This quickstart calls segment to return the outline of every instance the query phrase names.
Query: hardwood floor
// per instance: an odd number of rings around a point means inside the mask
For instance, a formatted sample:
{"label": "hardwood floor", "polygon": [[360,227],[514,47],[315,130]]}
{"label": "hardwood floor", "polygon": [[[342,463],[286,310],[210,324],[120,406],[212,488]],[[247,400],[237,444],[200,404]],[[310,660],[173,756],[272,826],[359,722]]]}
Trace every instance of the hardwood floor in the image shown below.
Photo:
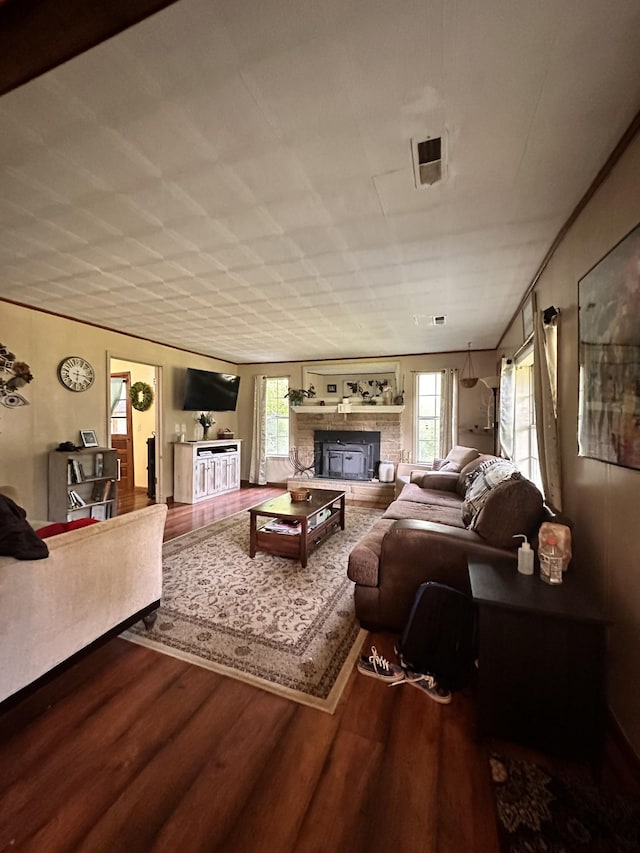
{"label": "hardwood floor", "polygon": [[[0,716],[0,850],[119,853],[214,851],[276,853],[305,851],[487,853],[498,850],[494,809],[487,758],[490,745],[475,740],[473,691],[456,694],[450,706],[440,706],[410,685],[391,688],[354,670],[334,716],[312,709],[118,638],[111,640]],[[283,488],[250,488],[196,507],[176,505],[170,508],[167,531],[172,537],[257,503]],[[393,636],[371,634],[365,643],[393,658]],[[133,509],[143,498],[138,494],[121,511]]]}

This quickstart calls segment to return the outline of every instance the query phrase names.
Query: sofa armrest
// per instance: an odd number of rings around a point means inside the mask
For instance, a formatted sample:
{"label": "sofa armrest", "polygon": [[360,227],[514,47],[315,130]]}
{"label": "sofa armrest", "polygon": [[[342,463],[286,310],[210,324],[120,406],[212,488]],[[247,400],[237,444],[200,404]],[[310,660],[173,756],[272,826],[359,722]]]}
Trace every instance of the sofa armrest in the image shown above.
{"label": "sofa armrest", "polygon": [[[468,569],[468,561],[471,556],[501,557],[509,556],[508,552],[483,544],[479,536],[471,531],[437,523],[411,520],[401,520],[394,523],[383,538],[378,570],[378,587],[355,586],[356,604],[362,614],[361,620],[368,628],[402,631],[410,612],[418,586],[425,581],[433,581],[449,585],[467,594],[471,594]],[[513,555],[515,571],[515,551]]]}
{"label": "sofa armrest", "polygon": [[511,557],[515,562],[518,552],[495,547],[483,541],[479,535],[470,530],[433,522],[405,519],[395,522],[383,538],[378,583],[382,585],[396,575],[411,576],[419,581],[432,580],[468,590],[468,576],[467,565],[469,557],[500,558]]}

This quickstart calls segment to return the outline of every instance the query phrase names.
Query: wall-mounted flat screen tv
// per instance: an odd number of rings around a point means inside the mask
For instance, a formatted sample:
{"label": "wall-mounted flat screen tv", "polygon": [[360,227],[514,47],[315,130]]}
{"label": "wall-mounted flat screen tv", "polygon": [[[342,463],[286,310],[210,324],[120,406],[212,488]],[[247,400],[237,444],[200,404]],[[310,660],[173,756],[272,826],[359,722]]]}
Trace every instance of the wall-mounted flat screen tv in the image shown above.
{"label": "wall-mounted flat screen tv", "polygon": [[223,412],[236,410],[237,400],[240,380],[240,376],[195,369],[187,368],[186,375],[183,410],[196,411],[208,411]]}

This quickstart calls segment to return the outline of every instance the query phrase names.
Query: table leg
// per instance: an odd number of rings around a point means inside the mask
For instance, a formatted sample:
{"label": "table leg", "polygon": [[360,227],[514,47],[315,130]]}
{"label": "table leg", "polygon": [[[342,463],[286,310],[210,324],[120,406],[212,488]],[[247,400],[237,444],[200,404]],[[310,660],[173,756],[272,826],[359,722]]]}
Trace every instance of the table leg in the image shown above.
{"label": "table leg", "polygon": [[300,559],[302,568],[306,568],[307,564],[308,550],[308,543],[307,539],[308,527],[308,518],[302,518],[301,521],[300,544]]}
{"label": "table leg", "polygon": [[345,528],[345,506],[346,494],[343,494],[340,499],[340,525],[342,530],[346,529]]}
{"label": "table leg", "polygon": [[256,521],[257,521],[255,513],[250,512],[250,543],[249,556],[254,559],[256,552],[256,532],[257,528]]}

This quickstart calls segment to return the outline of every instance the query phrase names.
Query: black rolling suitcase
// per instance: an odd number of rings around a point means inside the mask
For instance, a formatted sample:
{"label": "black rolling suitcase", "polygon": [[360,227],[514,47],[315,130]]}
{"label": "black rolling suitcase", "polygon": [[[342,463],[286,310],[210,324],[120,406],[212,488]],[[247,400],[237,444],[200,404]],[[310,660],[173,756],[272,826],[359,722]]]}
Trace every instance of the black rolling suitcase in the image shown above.
{"label": "black rolling suitcase", "polygon": [[433,582],[427,582],[419,585],[409,618],[397,647],[402,665],[417,672],[434,676],[438,684],[452,691],[460,690],[469,684],[475,672],[476,646],[476,625],[474,604],[469,596],[451,587]]}

